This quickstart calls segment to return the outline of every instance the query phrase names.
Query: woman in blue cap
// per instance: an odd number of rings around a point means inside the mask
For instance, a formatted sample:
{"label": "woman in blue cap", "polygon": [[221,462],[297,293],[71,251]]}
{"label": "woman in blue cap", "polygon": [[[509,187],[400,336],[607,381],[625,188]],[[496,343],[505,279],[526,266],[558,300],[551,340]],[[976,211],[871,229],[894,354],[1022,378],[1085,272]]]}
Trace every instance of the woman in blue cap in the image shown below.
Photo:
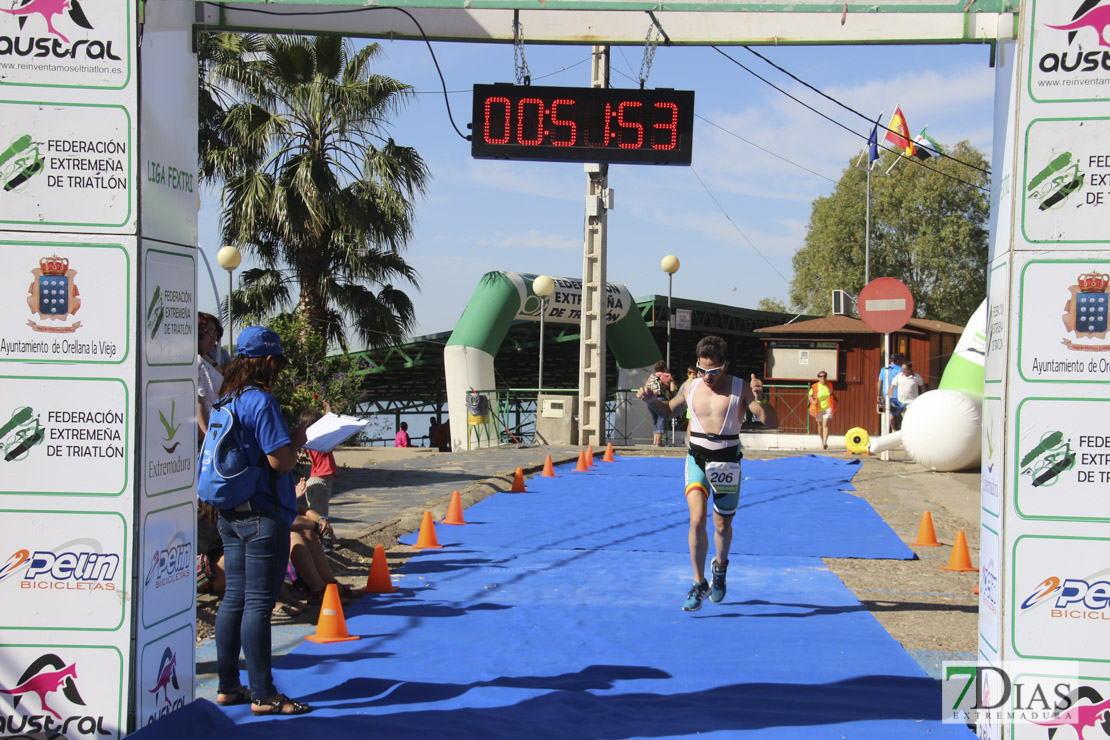
{"label": "woman in blue cap", "polygon": [[[253,714],[304,714],[311,708],[276,691],[271,674],[271,614],[283,582],[290,545],[290,528],[297,512],[293,469],[299,451],[306,440],[304,427],[289,428],[270,389],[287,363],[278,334],[264,327],[250,326],[239,335],[235,359],[226,367],[219,398],[234,397],[242,444],[249,457],[269,469],[259,477],[255,496],[232,509],[220,510],[218,527],[225,547],[226,589],[215,623],[219,685],[216,703],[223,705],[240,704],[250,700]],[[238,664],[241,649],[247,666],[249,689],[240,684]]]}

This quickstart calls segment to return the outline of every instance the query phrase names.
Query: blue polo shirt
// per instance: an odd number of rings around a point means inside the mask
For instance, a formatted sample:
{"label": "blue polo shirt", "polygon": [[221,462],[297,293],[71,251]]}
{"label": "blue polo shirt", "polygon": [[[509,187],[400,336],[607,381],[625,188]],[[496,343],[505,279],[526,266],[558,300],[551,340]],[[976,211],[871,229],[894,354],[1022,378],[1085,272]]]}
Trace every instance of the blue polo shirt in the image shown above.
{"label": "blue polo shirt", "polygon": [[[274,396],[256,388],[247,388],[235,401],[235,410],[240,424],[241,442],[250,459],[257,459],[290,444],[288,425],[281,412],[279,403]],[[283,475],[272,475],[267,461],[263,460],[264,471],[258,478],[257,491],[250,501],[263,508],[276,513],[280,519],[291,525],[297,513],[294,477],[292,471]],[[278,505],[276,512],[274,506],[274,497],[270,487],[271,479],[275,479]]]}
{"label": "blue polo shirt", "polygon": [[[879,376],[882,383],[882,393],[885,400],[890,390],[890,385],[894,378],[902,373],[901,365],[892,363],[881,369]],[[891,404],[891,409],[892,413],[903,408],[902,404],[898,402],[897,395],[897,388],[895,391]]]}

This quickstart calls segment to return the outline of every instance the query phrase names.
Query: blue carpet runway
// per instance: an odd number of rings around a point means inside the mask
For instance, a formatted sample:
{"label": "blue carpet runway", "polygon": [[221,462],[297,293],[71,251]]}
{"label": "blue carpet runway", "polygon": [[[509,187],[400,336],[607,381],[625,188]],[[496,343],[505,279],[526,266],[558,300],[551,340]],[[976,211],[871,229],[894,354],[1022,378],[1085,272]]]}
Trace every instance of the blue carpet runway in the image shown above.
{"label": "blue carpet runway", "polygon": [[681,459],[624,458],[583,473],[557,467],[556,478],[531,478],[525,494],[498,494],[466,510],[467,526],[436,526],[441,550],[422,550],[395,577],[398,593],[365,597],[346,610],[348,631],[362,640],[328,645],[305,644],[276,663],[275,680],[282,690],[317,707],[310,716],[255,720],[246,706],[222,710],[200,701],[148,728],[162,738],[194,736],[200,726],[212,738],[396,737],[569,738],[665,738],[701,734],[732,738],[974,738],[965,727],[940,723],[940,690],[818,558],[822,556],[908,559],[914,556],[865,501],[845,493],[857,468],[849,461],[807,457],[746,462],[726,599],[692,614],[679,609],[691,581]]}

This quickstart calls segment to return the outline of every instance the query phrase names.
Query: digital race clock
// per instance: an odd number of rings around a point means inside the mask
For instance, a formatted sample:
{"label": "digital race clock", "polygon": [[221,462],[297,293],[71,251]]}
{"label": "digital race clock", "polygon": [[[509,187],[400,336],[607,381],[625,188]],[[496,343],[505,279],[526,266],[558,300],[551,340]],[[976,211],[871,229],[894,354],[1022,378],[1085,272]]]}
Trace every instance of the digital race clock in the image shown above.
{"label": "digital race clock", "polygon": [[474,85],[472,137],[472,156],[476,158],[589,162],[687,165],[691,164],[694,91],[519,86],[506,84]]}

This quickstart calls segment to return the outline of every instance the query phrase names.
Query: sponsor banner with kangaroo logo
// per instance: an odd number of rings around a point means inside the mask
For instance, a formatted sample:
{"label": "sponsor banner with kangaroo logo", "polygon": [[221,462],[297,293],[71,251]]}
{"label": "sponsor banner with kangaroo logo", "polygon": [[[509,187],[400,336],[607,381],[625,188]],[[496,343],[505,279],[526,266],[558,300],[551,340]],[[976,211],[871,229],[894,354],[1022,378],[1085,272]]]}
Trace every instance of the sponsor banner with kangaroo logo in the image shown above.
{"label": "sponsor banner with kangaroo logo", "polygon": [[196,589],[195,531],[196,513],[193,503],[190,501],[146,514],[144,519],[142,533],[143,540],[140,579],[141,613],[143,626],[149,628],[192,609]]}
{"label": "sponsor banner with kangaroo logo", "polygon": [[193,668],[195,660],[195,622],[190,620],[174,630],[153,639],[142,646],[139,661],[139,676],[135,687],[137,711],[136,729],[146,726],[191,702],[195,694],[195,677]]}
{"label": "sponsor banner with kangaroo logo", "polygon": [[123,626],[131,603],[125,593],[129,577],[130,541],[124,517],[115,512],[92,513],[3,510],[0,521],[0,599],[5,606],[0,612],[0,627],[6,630],[113,631]]}
{"label": "sponsor banner with kangaroo logo", "polygon": [[6,269],[0,272],[0,312],[6,319],[0,333],[0,362],[59,362],[81,364],[120,364],[128,358],[130,346],[129,320],[132,315],[130,298],[130,258],[123,244],[70,244],[0,241],[0,260]]}
{"label": "sponsor banner with kangaroo logo", "polygon": [[122,656],[114,647],[89,647],[53,644],[9,644],[0,644],[0,652],[5,658],[0,664],[0,736],[63,737],[68,739],[95,738],[102,740],[121,737],[124,711],[123,681],[125,672]]}
{"label": "sponsor banner with kangaroo logo", "polygon": [[135,116],[124,107],[116,105],[50,103],[26,103],[0,100],[0,120],[11,143],[0,143],[0,224],[36,231],[133,231],[136,222],[135,153]]}
{"label": "sponsor banner with kangaroo logo", "polygon": [[1013,583],[1009,604],[1010,638],[1015,657],[1054,660],[1071,660],[1104,664],[1110,661],[1110,539],[1078,536],[1022,535],[1014,540],[1011,577]]}
{"label": "sponsor banner with kangaroo logo", "polygon": [[196,262],[194,254],[149,248],[144,253],[145,293],[141,308],[143,315],[140,321],[147,363],[152,366],[179,365],[192,365],[196,360],[198,349],[196,330],[195,295],[196,289]]}
{"label": "sponsor banner with kangaroo logo", "polygon": [[1052,244],[1061,243],[1110,242],[1104,225],[1110,214],[1110,119],[1106,118],[1033,120],[1026,131],[1026,147],[1021,197],[1022,231],[1028,242]]}
{"label": "sponsor banner with kangaroo logo", "polygon": [[193,487],[195,479],[196,431],[195,416],[197,395],[195,383],[191,380],[154,381],[147,385],[145,407],[143,476],[145,496],[156,496]]}
{"label": "sponsor banner with kangaroo logo", "polygon": [[67,88],[119,90],[127,86],[133,77],[133,56],[130,49],[134,31],[130,4],[124,0],[16,0],[0,6],[0,76],[6,86],[32,86],[46,88]]}
{"label": "sponsor banner with kangaroo logo", "polygon": [[24,377],[0,376],[0,456],[6,464],[0,482],[0,494],[45,495],[53,494],[118,496],[127,492],[133,445],[129,431],[129,393],[124,381],[115,379]]}
{"label": "sponsor banner with kangaroo logo", "polygon": [[1067,0],[1051,2],[1040,0],[1032,3],[1033,27],[1029,64],[1029,95],[1036,102],[1066,102],[1110,99],[1110,45],[1104,36],[1110,23],[1110,5],[1084,0]]}

